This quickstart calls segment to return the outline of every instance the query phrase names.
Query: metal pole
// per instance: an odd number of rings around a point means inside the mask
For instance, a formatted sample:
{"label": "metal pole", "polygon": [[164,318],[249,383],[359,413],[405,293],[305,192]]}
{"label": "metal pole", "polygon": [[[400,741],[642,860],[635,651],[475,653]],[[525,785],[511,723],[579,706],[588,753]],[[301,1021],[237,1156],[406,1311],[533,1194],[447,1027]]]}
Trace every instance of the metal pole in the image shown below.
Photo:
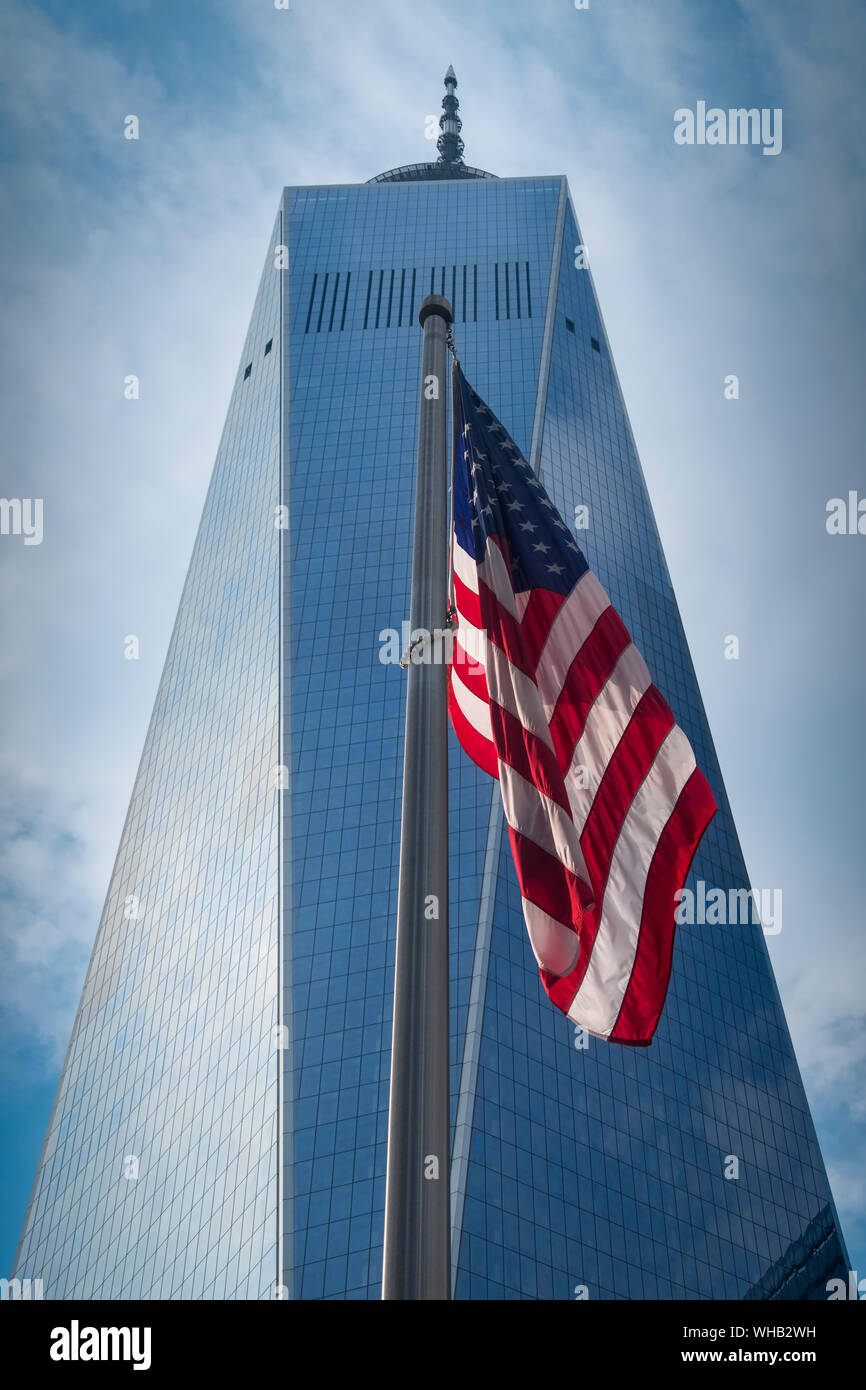
{"label": "metal pole", "polygon": [[448,1300],[450,1294],[448,844],[446,675],[444,637],[447,596],[447,331],[453,317],[448,300],[435,294],[424,299],[418,316],[424,330],[411,603],[411,629],[407,695],[384,1237],[383,1298],[387,1300]]}

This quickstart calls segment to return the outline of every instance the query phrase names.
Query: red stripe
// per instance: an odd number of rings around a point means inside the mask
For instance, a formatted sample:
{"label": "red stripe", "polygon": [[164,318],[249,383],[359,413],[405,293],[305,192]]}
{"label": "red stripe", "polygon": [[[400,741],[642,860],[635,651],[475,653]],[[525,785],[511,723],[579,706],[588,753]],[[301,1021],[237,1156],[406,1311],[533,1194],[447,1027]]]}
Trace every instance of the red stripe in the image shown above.
{"label": "red stripe", "polygon": [[646,880],[639,937],[634,965],[616,1024],[610,1036],[611,1041],[632,1045],[646,1045],[651,1042],[665,999],[671,971],[675,927],[676,895],[683,886],[698,844],[716,809],[712,792],[702,772],[696,768],[685,785],[657,844]]}
{"label": "red stripe", "polygon": [[596,902],[602,901],[609,871],[612,854],[631,803],[651,768],[662,743],[674,724],[673,714],[655,686],[650,686],[640,700],[605,770],[597,789],[591,810],[581,834],[581,844]]}
{"label": "red stripe", "polygon": [[466,620],[469,625],[480,629],[484,627],[479,597],[477,593],[472,590],[463,582],[455,571],[453,575],[455,605],[458,611]]}
{"label": "red stripe", "polygon": [[459,634],[454,637],[452,666],[455,673],[463,685],[478,698],[489,704],[490,698],[484,665],[476,660],[466,652],[459,640]]}
{"label": "red stripe", "polygon": [[566,1015],[584,976],[596,937],[599,923],[600,905],[593,905],[584,911],[579,933],[580,939],[580,952],[576,964],[568,975],[557,977],[542,968],[539,971],[542,983],[550,999]]}
{"label": "red stripe", "polygon": [[456,736],[466,752],[479,767],[493,777],[498,779],[498,761],[493,743],[476,730],[472,724],[467,720],[454,695],[449,671],[448,690],[448,708],[452,726]]}
{"label": "red stripe", "polygon": [[483,620],[479,625],[485,628],[490,639],[505,652],[512,664],[534,680],[539,657],[545,645],[551,624],[565,601],[564,595],[537,588],[532,593],[520,622],[501,603],[491,588],[479,581],[479,597]]}
{"label": "red stripe", "polygon": [[525,727],[519,719],[496,702],[492,700],[489,705],[494,743],[500,760],[506,763],[543,794],[559,805],[571,820],[571,810],[562,775],[554,753],[545,742]]}
{"label": "red stripe", "polygon": [[555,918],[578,929],[586,918],[586,909],[590,906],[591,896],[589,885],[581,878],[573,873],[556,857],[513,827],[509,826],[509,837],[522,895]]}
{"label": "red stripe", "polygon": [[588,713],[609,678],[620,655],[630,643],[630,635],[614,607],[610,606],[601,614],[592,631],[574,657],[550,721],[550,730],[561,767],[566,770],[570,764],[575,746],[583,731]]}

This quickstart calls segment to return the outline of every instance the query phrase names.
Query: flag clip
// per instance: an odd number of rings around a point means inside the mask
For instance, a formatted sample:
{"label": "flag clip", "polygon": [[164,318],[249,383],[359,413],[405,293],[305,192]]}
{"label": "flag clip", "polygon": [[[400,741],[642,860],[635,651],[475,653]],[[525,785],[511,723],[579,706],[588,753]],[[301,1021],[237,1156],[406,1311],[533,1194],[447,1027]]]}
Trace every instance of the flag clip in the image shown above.
{"label": "flag clip", "polygon": [[450,660],[452,638],[457,626],[457,612],[449,608],[446,618],[446,626],[432,631],[420,630],[414,633],[410,642],[400,659],[400,667],[405,669],[411,664],[430,664],[431,658],[426,655],[428,649],[433,649],[433,664],[439,664],[435,649],[445,642],[446,660]]}

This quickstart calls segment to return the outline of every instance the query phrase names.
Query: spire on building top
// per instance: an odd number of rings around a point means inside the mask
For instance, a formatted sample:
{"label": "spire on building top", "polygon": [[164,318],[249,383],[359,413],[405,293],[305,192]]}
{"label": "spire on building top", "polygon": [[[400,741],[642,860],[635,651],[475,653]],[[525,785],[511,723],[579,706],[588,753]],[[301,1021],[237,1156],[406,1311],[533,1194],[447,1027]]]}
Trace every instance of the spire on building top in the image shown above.
{"label": "spire on building top", "polygon": [[453,67],[449,67],[444,79],[445,95],[442,101],[443,113],[439,120],[440,134],[437,141],[438,160],[402,166],[384,172],[371,179],[369,183],[467,179],[495,179],[495,175],[465,164],[463,159],[464,145],[460,135],[462,124],[459,114],[459,102],[456,96],[457,79]]}
{"label": "spire on building top", "polygon": [[443,112],[439,122],[441,134],[438,138],[437,147],[439,153],[438,166],[463,166],[464,143],[460,137],[462,122],[458,114],[459,102],[455,94],[457,82],[453,67],[450,64],[444,79],[446,92],[442,102]]}

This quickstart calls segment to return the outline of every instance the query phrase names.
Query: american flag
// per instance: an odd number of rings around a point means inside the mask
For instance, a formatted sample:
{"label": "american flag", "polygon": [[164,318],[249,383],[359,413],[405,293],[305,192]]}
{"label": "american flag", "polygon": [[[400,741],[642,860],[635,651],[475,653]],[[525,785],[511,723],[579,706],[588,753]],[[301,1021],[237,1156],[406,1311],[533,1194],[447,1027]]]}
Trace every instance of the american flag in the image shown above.
{"label": "american flag", "polygon": [[544,987],[552,1000],[573,1022],[592,1034],[622,1044],[645,1045],[651,1041],[664,1003],[671,969],[676,901],[703,833],[717,806],[689,745],[608,597],[540,482],[505,430],[455,366],[455,439],[452,552],[453,598],[458,622],[449,674],[449,712],[456,735],[470,757],[499,782],[528,933]]}

